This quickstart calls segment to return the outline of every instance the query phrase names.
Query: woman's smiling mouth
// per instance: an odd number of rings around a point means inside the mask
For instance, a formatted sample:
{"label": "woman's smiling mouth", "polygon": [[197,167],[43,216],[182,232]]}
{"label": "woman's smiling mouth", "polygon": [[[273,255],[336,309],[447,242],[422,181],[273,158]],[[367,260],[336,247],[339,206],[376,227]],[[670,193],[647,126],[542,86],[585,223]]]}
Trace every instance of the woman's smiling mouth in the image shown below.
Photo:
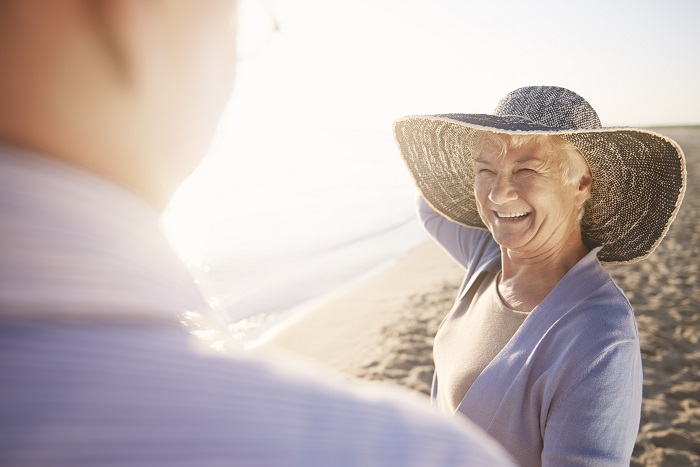
{"label": "woman's smiling mouth", "polygon": [[529,214],[529,212],[522,212],[504,213],[500,213],[496,211],[493,211],[496,216],[498,219],[515,220],[521,219],[527,217]]}

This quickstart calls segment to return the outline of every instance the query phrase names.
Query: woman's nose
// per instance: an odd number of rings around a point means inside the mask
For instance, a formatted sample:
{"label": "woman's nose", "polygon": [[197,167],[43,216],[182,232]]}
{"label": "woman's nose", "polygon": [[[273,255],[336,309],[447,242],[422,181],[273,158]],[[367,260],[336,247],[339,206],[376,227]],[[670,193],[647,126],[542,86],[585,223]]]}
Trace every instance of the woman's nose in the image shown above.
{"label": "woman's nose", "polygon": [[509,176],[499,175],[496,178],[489,194],[489,200],[495,204],[501,205],[518,198],[517,193],[512,184]]}

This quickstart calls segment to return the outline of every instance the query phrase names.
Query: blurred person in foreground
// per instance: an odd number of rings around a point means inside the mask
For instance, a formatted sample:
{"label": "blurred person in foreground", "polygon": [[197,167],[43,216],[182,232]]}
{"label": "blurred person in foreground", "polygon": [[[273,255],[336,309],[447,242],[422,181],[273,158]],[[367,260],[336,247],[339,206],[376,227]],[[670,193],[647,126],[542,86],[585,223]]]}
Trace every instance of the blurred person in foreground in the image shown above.
{"label": "blurred person in foreground", "polygon": [[195,168],[206,149],[230,90],[234,72],[235,5],[232,1],[84,0],[1,0],[0,5],[0,326],[0,465],[192,465],[511,465],[497,444],[467,421],[451,421],[399,392],[363,388],[340,389],[321,375],[289,370],[290,361],[262,361],[246,355],[210,355],[196,351],[179,315],[187,311],[206,311],[208,304],[161,234],[158,216],[179,184]]}
{"label": "blurred person in foreground", "polygon": [[603,128],[594,109],[575,92],[555,86],[529,86],[507,93],[492,114],[454,114],[406,117],[395,122],[394,132],[402,154],[421,193],[418,212],[428,232],[467,272],[454,306],[443,321],[434,341],[435,374],[432,395],[435,405],[448,414],[465,414],[505,446],[520,465],[629,465],[639,426],[642,397],[642,370],[639,337],[631,304],[600,262],[623,263],[645,259],[661,241],[678,211],[685,189],[684,155],[677,143],[655,132],[631,128]]}

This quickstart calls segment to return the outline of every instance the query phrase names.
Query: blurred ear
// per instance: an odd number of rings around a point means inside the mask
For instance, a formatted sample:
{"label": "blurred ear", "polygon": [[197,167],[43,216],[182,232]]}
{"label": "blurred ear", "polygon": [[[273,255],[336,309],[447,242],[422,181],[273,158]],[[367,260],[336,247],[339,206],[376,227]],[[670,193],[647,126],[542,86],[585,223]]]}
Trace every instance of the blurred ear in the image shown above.
{"label": "blurred ear", "polygon": [[102,47],[120,80],[128,81],[131,72],[130,55],[134,41],[133,35],[141,19],[144,0],[82,0],[88,17],[92,24],[98,40],[102,45]]}

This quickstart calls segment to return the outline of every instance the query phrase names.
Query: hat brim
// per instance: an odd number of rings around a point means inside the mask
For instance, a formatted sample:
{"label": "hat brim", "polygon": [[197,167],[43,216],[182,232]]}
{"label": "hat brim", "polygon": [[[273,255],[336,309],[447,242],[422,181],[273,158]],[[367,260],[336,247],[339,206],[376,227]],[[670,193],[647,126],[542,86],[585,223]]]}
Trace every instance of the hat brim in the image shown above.
{"label": "hat brim", "polygon": [[473,146],[475,134],[485,131],[515,135],[558,135],[575,145],[590,166],[593,180],[590,197],[581,223],[583,236],[604,246],[597,256],[601,261],[611,263],[633,262],[647,257],[660,243],[678,212],[686,186],[686,170],[683,152],[675,141],[652,131],[633,128],[603,128],[591,130],[564,130],[540,125],[518,117],[503,117],[481,114],[445,114],[429,116],[408,116],[394,122],[394,136],[402,156],[421,194],[436,211],[454,222],[470,227],[485,228],[477,210],[473,187]]}

